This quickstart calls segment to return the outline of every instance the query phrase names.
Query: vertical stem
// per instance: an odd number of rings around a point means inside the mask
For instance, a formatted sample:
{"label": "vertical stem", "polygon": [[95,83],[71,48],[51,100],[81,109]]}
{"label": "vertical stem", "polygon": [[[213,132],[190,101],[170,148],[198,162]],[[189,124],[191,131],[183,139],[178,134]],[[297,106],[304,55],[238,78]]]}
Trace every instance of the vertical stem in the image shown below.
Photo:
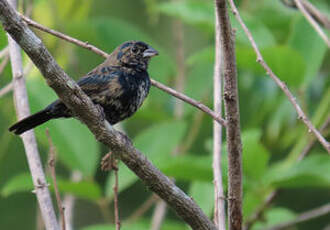
{"label": "vertical stem", "polygon": [[[214,208],[214,221],[219,230],[226,230],[225,213],[225,205],[223,189],[223,185],[221,165],[222,141],[222,126],[217,122],[213,120],[213,166],[214,188],[215,203]],[[216,33],[215,42],[215,60],[213,82],[214,80],[214,110],[217,114],[222,115],[222,64],[220,34],[220,30],[218,10],[215,13],[215,29]]]}
{"label": "vertical stem", "polygon": [[119,213],[118,198],[118,172],[117,163],[113,163],[116,165],[116,168],[114,168],[115,183],[113,187],[114,195],[114,208],[115,218],[115,222],[116,230],[120,230],[120,226],[121,226],[119,217]]}
{"label": "vertical stem", "polygon": [[220,34],[220,38],[223,55],[224,88],[224,94],[225,114],[227,121],[226,135],[228,156],[228,222],[229,230],[242,230],[242,162],[241,157],[242,147],[240,129],[239,98],[238,99],[237,79],[236,62],[233,32],[231,28],[227,11],[226,0],[216,0],[216,9],[219,16]]}
{"label": "vertical stem", "polygon": [[[32,178],[40,208],[42,217],[44,221],[47,230],[59,230],[59,225],[58,225],[47,184],[40,159],[37,147],[36,139],[33,131],[31,130],[21,135],[23,142],[28,162],[29,167],[31,172]],[[28,116],[30,114],[25,83],[25,79],[23,77],[22,59],[19,47],[13,39],[8,35],[8,39],[10,56],[12,69],[13,78],[14,94],[14,99],[18,118],[21,119]],[[10,3],[12,6],[16,8],[16,0],[11,0]]]}

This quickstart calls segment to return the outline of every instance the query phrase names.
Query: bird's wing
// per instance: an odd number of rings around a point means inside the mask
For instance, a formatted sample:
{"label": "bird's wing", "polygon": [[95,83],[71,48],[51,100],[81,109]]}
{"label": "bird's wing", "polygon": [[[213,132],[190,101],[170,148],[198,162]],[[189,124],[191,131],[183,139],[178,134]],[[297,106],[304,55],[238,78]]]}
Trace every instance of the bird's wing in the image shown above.
{"label": "bird's wing", "polygon": [[81,78],[77,83],[81,88],[94,102],[94,103],[98,103],[102,104],[105,100],[109,101],[118,97],[123,94],[123,90],[119,81],[120,76],[121,72],[118,68],[106,67],[101,67],[96,69],[91,72],[86,76]]}

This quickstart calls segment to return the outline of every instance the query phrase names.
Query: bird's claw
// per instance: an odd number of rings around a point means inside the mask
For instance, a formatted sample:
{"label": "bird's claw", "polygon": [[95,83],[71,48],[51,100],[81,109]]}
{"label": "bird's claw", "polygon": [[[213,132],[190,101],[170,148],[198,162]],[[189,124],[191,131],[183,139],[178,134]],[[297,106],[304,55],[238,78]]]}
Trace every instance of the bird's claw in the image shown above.
{"label": "bird's claw", "polygon": [[112,152],[107,153],[102,159],[101,162],[101,170],[104,171],[108,171],[112,170],[112,169],[117,171],[118,169],[117,165],[113,156],[112,157]]}

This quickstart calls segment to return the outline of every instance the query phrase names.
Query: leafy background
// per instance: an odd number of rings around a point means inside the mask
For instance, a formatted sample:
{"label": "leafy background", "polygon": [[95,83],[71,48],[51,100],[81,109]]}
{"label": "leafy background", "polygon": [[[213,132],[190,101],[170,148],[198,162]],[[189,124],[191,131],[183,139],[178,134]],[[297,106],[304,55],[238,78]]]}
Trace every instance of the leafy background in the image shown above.
{"label": "leafy background", "polygon": [[[233,26],[236,30],[236,41],[243,148],[244,186],[244,218],[249,217],[273,189],[280,189],[280,194],[266,213],[264,219],[256,224],[253,229],[264,229],[268,226],[295,218],[297,214],[324,204],[330,200],[330,160],[324,149],[317,143],[303,161],[297,163],[298,156],[313,137],[299,120],[291,105],[283,94],[255,61],[255,55],[237,21],[231,16]],[[178,46],[174,41],[172,24],[175,19],[183,22],[186,76],[184,93],[212,107],[212,79],[214,56],[214,22],[213,1],[193,0],[171,1],[149,0],[123,1],[107,0],[34,0],[32,17],[40,23],[95,45],[108,52],[125,40],[138,39],[149,43],[161,53],[152,61],[149,72],[152,77],[173,87],[178,67],[175,61],[175,50]],[[156,88],[152,88],[150,95],[139,112],[133,117],[122,123],[121,127],[133,140],[135,145],[159,168],[167,175],[176,179],[176,183],[194,199],[211,218],[213,214],[212,153],[212,119],[188,105],[184,105],[184,116],[179,119],[174,116],[175,99]],[[298,11],[285,7],[280,1],[253,1],[243,0],[237,2],[243,17],[255,38],[267,62],[278,76],[286,82],[318,129],[329,116],[330,92],[329,82],[330,70],[330,54],[323,42]],[[87,230],[98,230],[113,229],[113,197],[112,186],[114,182],[112,173],[101,172],[99,166],[100,158],[109,150],[96,142],[88,130],[78,121],[72,119],[52,121],[36,129],[40,152],[43,162],[47,163],[48,147],[44,129],[48,127],[58,152],[57,175],[62,195],[72,194],[77,198],[74,213],[74,229]],[[0,98],[0,229],[36,229],[38,212],[35,195],[31,193],[32,185],[21,139],[6,132],[9,125],[16,121],[12,93]],[[124,164],[119,164],[119,202],[122,229],[149,229],[153,207],[133,223],[124,222],[132,213],[152,195]],[[71,77],[77,79],[102,61],[97,55],[49,35],[36,31],[60,64]],[[33,113],[57,98],[34,67],[26,77],[31,109]],[[296,226],[290,229],[323,229],[328,223],[329,215]],[[162,229],[187,229],[186,225],[169,210]],[[330,3],[326,0],[314,0],[314,4],[324,13],[330,16]],[[11,81],[11,70],[9,64],[0,77],[1,88]],[[8,41],[2,29],[0,35],[0,47],[5,47]],[[72,174],[81,174],[80,182],[72,182]],[[223,172],[226,176],[226,154],[224,150],[223,163]],[[24,55],[24,64],[29,63],[28,58]],[[326,132],[329,138],[329,128]]]}

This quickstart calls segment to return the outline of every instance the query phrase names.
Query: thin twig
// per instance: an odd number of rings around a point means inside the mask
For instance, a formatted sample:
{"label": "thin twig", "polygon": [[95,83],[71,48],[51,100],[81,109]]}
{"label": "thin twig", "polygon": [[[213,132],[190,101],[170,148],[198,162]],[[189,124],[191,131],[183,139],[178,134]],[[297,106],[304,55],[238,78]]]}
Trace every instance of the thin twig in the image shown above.
{"label": "thin twig", "polygon": [[96,107],[92,101],[81,89],[74,80],[71,79],[59,66],[39,38],[31,31],[12,7],[8,4],[6,0],[0,0],[0,20],[4,28],[28,55],[41,72],[47,83],[57,94],[61,101],[72,111],[75,116],[85,124],[94,135],[96,140],[102,143],[112,150],[114,154],[142,180],[147,188],[154,192],[168,203],[183,220],[194,230],[216,230],[215,226],[196,203],[179,188],[167,177],[156,168],[139,150],[135,148],[132,142],[127,136],[113,128],[104,118],[100,110]]}
{"label": "thin twig", "polygon": [[[0,98],[8,93],[12,91],[13,87],[13,82],[11,82],[6,85],[6,86],[1,89],[0,90]],[[31,70],[33,66],[33,64],[30,60],[27,65],[24,68],[23,73],[23,77],[27,76]]]}
{"label": "thin twig", "polygon": [[[165,92],[169,93],[169,94],[186,102],[198,109],[206,113],[221,124],[221,125],[226,126],[226,121],[219,116],[213,111],[202,103],[195,100],[182,93],[179,92],[153,79],[151,79],[151,81],[152,85],[160,89]],[[53,35],[74,44],[87,49],[105,58],[109,55],[105,52],[92,45],[87,42],[83,42],[79,40],[54,30],[47,28],[32,20],[22,15],[21,14],[22,19],[29,25],[35,28],[45,32]]]}
{"label": "thin twig", "polygon": [[152,194],[145,202],[130,215],[124,222],[131,223],[137,220],[137,219],[145,214],[159,198],[156,195]]}
{"label": "thin twig", "polygon": [[269,194],[266,198],[264,202],[262,204],[256,211],[245,223],[243,229],[245,230],[249,230],[254,223],[261,218],[264,212],[270,205],[278,194],[278,190],[275,190]]}
{"label": "thin twig", "polygon": [[1,59],[7,55],[9,51],[9,47],[7,46],[1,50],[0,53],[0,59]]}
{"label": "thin twig", "polygon": [[161,83],[156,81],[153,79],[151,79],[151,83],[156,87],[178,98],[188,103],[206,113],[210,116],[215,120],[217,121],[222,125],[226,127],[227,123],[224,119],[209,108],[200,102],[193,99],[181,93],[176,91],[173,89],[166,86]]}
{"label": "thin twig", "polygon": [[[118,167],[114,167],[113,169],[114,169],[115,182],[113,187],[114,197],[114,206],[115,222],[116,230],[120,230],[120,222],[119,215],[118,198]],[[115,160],[114,164],[117,166],[117,160]]]}
{"label": "thin twig", "polygon": [[[298,161],[300,161],[307,155],[314,145],[316,141],[315,137],[314,139],[313,137],[307,144],[305,147],[302,151],[298,158]],[[325,130],[329,127],[330,123],[330,115],[325,122],[321,125],[320,132],[323,133],[324,133]]]}
{"label": "thin twig", "polygon": [[266,230],[277,230],[286,229],[297,224],[305,222],[327,214],[330,213],[330,203],[323,205],[320,207],[304,212],[299,215],[293,220],[281,223],[275,226],[269,228]]}
{"label": "thin twig", "polygon": [[150,230],[157,230],[161,229],[161,226],[167,211],[166,204],[163,200],[159,200],[156,205],[155,208],[152,219],[151,224]]}
{"label": "thin twig", "polygon": [[240,124],[239,101],[237,81],[237,72],[235,52],[235,44],[234,31],[232,30],[227,9],[227,5],[226,0],[215,0],[215,10],[217,11],[219,28],[220,44],[222,54],[224,81],[224,88],[223,92],[225,111],[225,116],[227,120],[226,135],[228,158],[228,228],[230,230],[241,230],[243,218],[242,215],[242,169],[242,145]]}
{"label": "thin twig", "polygon": [[11,82],[9,83],[4,87],[1,89],[0,90],[0,98],[5,95],[11,91],[12,91],[13,87],[13,83]]}
{"label": "thin twig", "polygon": [[[57,221],[50,194],[48,189],[46,180],[45,175],[43,171],[42,164],[40,159],[35,136],[33,130],[31,130],[21,135],[23,142],[34,186],[34,190],[36,194],[43,219],[45,226],[47,230],[59,230],[59,226]],[[8,36],[9,50],[10,55],[13,78],[14,97],[17,115],[19,119],[29,116],[30,113],[29,108],[28,99],[25,83],[23,76],[22,59],[19,46],[18,46],[13,38],[9,34],[13,35],[9,33]],[[2,1],[0,3],[5,4],[11,11],[15,11],[9,6],[7,1]],[[10,3],[16,9],[16,0],[11,0]]]}
{"label": "thin twig", "polygon": [[92,45],[91,45],[86,41],[87,42],[83,42],[79,40],[72,37],[66,35],[57,31],[47,28],[29,18],[24,15],[20,14],[21,18],[29,25],[44,32],[48,33],[60,38],[69,42],[85,48],[105,58],[109,57],[108,56],[108,54]]}
{"label": "thin twig", "polygon": [[[326,15],[321,12],[310,2],[305,0],[301,0],[301,2],[307,12],[322,26],[326,29],[330,29],[330,20]],[[282,1],[286,6],[290,7],[297,8],[297,6],[294,0],[282,0]]]}
{"label": "thin twig", "polygon": [[[66,230],[74,230],[73,225],[74,219],[73,221],[74,215],[75,197],[75,196],[70,194],[66,194],[63,199],[63,207],[65,207],[65,212],[66,222],[65,220],[66,226]],[[78,171],[73,171],[71,175],[71,179],[73,182],[77,182],[81,181],[82,177],[82,173]]]}
{"label": "thin twig", "polygon": [[[214,199],[214,221],[219,230],[226,230],[225,200],[221,198],[224,197],[223,185],[221,164],[222,146],[222,126],[217,123],[218,122],[213,121],[213,165]],[[214,111],[221,116],[222,114],[222,85],[223,77],[222,54],[222,50],[220,36],[220,28],[218,10],[215,10],[215,59],[213,80],[214,84],[213,94],[214,106]]]}
{"label": "thin twig", "polygon": [[1,75],[8,63],[9,59],[9,55],[8,54],[4,56],[4,58],[0,64],[0,75]]}
{"label": "thin twig", "polygon": [[62,230],[65,230],[66,228],[65,218],[64,211],[64,206],[63,206],[60,194],[57,183],[56,176],[56,167],[55,169],[56,161],[56,150],[50,135],[49,132],[48,127],[46,130],[46,135],[48,140],[49,148],[49,158],[48,163],[49,169],[53,182],[53,183],[58,209],[60,213],[61,218],[61,222]]}
{"label": "thin twig", "polygon": [[253,37],[251,33],[243,21],[233,0],[229,0],[233,13],[242,27],[248,38],[257,56],[257,62],[265,69],[267,74],[270,76],[286,95],[296,111],[298,115],[298,118],[302,120],[307,127],[309,132],[312,132],[316,137],[329,154],[330,154],[330,144],[320,133],[313,125],[309,119],[307,117],[299,105],[296,101],[296,99],[289,90],[285,83],[278,78],[273,72],[269,66],[268,66],[263,58]]}
{"label": "thin twig", "polygon": [[296,5],[301,12],[307,20],[324,41],[328,47],[329,49],[330,47],[330,41],[329,39],[322,29],[319,25],[307,11],[300,0],[294,0],[296,4]]}

